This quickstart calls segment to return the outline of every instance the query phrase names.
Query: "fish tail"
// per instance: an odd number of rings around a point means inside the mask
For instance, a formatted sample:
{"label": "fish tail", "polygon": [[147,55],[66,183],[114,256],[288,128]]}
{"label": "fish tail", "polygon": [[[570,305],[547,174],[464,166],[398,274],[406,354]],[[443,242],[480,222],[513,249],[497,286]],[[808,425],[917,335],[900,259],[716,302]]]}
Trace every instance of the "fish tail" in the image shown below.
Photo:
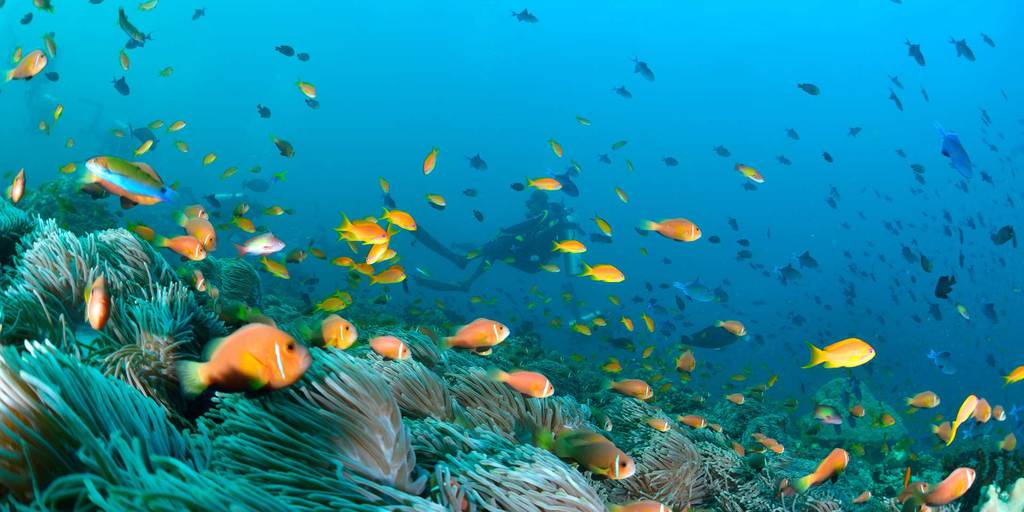
{"label": "fish tail", "polygon": [[583,271],[580,275],[580,277],[584,277],[591,276],[592,274],[592,267],[586,264],[587,263],[581,263],[583,267]]}
{"label": "fish tail", "polygon": [[813,474],[811,474],[798,479],[791,486],[798,492],[803,492],[807,490],[811,485]]}
{"label": "fish tail", "polygon": [[493,369],[488,372],[489,378],[499,382],[503,382],[507,379],[508,375],[507,373],[499,369]]}
{"label": "fish tail", "polygon": [[10,82],[14,77],[15,69],[10,69],[5,75],[5,82]]}
{"label": "fish tail", "polygon": [[234,244],[234,248],[235,247],[238,254],[238,257],[244,257],[247,252],[246,248],[242,245],[238,244]]}
{"label": "fish tail", "polygon": [[186,216],[183,211],[176,211],[172,213],[172,219],[178,226],[184,227],[188,220]]}
{"label": "fish tail", "polygon": [[202,370],[205,364],[197,361],[182,361],[177,364],[177,372],[185,395],[191,398],[199,395],[209,386],[204,380],[202,374]]}
{"label": "fish tail", "polygon": [[155,235],[152,241],[152,245],[159,247],[167,247],[169,238],[159,235]]}
{"label": "fish tail", "polygon": [[812,344],[808,342],[808,345],[811,351],[810,356],[810,360],[807,365],[803,366],[804,369],[813,367],[826,361],[826,353]]}
{"label": "fish tail", "polygon": [[656,231],[659,226],[657,222],[649,220],[645,220],[640,224],[639,228],[643,230],[650,231]]}
{"label": "fish tail", "polygon": [[557,251],[559,250],[560,246],[559,242],[556,240],[554,240],[552,241],[553,245],[552,252]]}

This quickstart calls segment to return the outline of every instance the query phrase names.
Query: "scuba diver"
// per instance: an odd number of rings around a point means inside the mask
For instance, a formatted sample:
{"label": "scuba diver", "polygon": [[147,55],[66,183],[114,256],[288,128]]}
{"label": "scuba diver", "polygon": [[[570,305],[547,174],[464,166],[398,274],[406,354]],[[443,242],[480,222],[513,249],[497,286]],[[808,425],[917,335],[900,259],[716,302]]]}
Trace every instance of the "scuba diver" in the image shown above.
{"label": "scuba diver", "polygon": [[[560,255],[564,258],[563,269],[570,274],[579,274],[581,265],[577,254],[560,254],[552,251],[553,241],[574,239],[581,227],[570,219],[571,210],[561,203],[549,202],[547,192],[536,191],[531,194],[526,203],[528,218],[520,223],[500,229],[496,236],[480,248],[478,257],[481,261],[471,275],[461,282],[451,283],[411,274],[417,283],[429,288],[442,291],[468,291],[474,282],[497,261],[501,261],[523,272],[532,274],[542,270],[541,266],[551,262]],[[461,269],[465,269],[471,261],[465,255],[456,253],[437,240],[420,225],[416,231],[410,232],[421,244]],[[393,203],[390,197],[385,196],[385,201]]]}

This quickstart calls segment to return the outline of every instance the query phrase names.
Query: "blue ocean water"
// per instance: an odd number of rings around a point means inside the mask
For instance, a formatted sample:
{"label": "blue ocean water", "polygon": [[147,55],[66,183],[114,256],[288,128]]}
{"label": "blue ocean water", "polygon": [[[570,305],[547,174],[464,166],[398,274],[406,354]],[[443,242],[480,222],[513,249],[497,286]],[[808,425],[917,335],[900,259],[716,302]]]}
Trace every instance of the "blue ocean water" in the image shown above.
{"label": "blue ocean water", "polygon": [[[171,211],[207,194],[243,192],[255,210],[280,204],[296,214],[258,220],[294,249],[312,241],[333,257],[349,253],[332,231],[342,217],[380,216],[383,200],[377,180],[387,178],[396,204],[439,240],[461,252],[485,244],[500,228],[523,220],[529,191],[515,192],[509,184],[565,172],[572,159],[579,164],[579,198],[551,191],[550,200],[565,203],[588,237],[596,214],[613,225],[612,244],[589,243],[583,262],[615,264],[627,277],[622,284],[597,283],[563,272],[524,273],[497,263],[466,292],[437,292],[415,283],[388,288],[387,310],[400,310],[417,299],[442,301],[453,316],[513,319],[513,327],[530,321],[547,346],[603,362],[605,357],[637,358],[606,343],[608,337],[631,337],[639,348],[654,344],[658,357],[673,358],[681,336],[725,319],[743,320],[751,336],[720,351],[699,350],[700,361],[714,369],[702,386],[713,390],[747,368],[756,382],[778,373],[780,395],[802,398],[844,370],[804,369],[808,341],[820,346],[848,337],[862,338],[877,348],[877,359],[852,372],[890,402],[926,389],[939,393],[947,418],[964,396],[974,392],[1008,408],[1021,402],[1019,390],[1002,386],[1001,376],[1024,361],[1019,341],[1021,297],[1020,254],[1012,244],[994,245],[990,238],[1001,226],[1018,224],[1021,113],[1020,7],[1013,1],[797,2],[570,2],[528,7],[540,21],[522,24],[509,14],[525,7],[495,2],[283,3],[226,1],[207,5],[205,17],[191,20],[196,3],[162,1],[152,12],[109,0],[101,3],[57,2],[53,14],[10,0],[0,11],[0,49],[42,48],[42,34],[54,31],[59,53],[46,68],[61,73],[56,83],[42,77],[0,85],[2,170],[27,169],[30,186],[60,177],[58,167],[103,153],[127,157],[141,141],[114,137],[109,130],[183,119],[189,126],[178,134],[155,130],[161,141],[145,158],[168,182],[180,182],[181,203],[125,212],[163,232],[172,232]],[[392,244],[408,274],[422,268],[438,280],[461,281],[477,266],[459,269],[401,233]],[[294,294],[296,281],[317,276],[319,283],[307,292],[315,301],[346,285],[347,272],[313,258],[293,267],[291,283],[269,281],[272,292]],[[704,230],[701,241],[686,244],[634,231],[640,220],[690,218]],[[942,157],[936,123],[958,134],[975,165],[975,176],[964,180]],[[675,283],[698,279],[729,294],[726,302],[675,304]],[[153,39],[128,52],[132,67],[123,72],[117,57],[127,38],[117,25],[117,7],[124,6],[133,23]],[[821,265],[785,286],[774,271],[808,250]],[[568,324],[589,313],[605,317],[609,325],[588,338],[568,330]],[[949,351],[958,371],[944,375],[926,356],[930,350]],[[734,164],[754,165],[766,181],[748,190]],[[287,179],[259,193],[242,183],[283,171]],[[316,84],[320,108],[310,109],[295,84],[298,79]],[[933,296],[939,275],[956,275],[957,283],[949,300]],[[48,135],[35,128],[60,103],[66,112]],[[229,245],[249,236],[226,228],[217,256],[233,256]],[[270,133],[292,142],[296,156],[284,159],[270,141]],[[901,255],[904,246],[935,263],[931,274]],[[949,37],[967,40],[978,60],[958,58]],[[440,149],[436,171],[424,177],[421,160],[435,146]],[[368,303],[384,288],[362,283],[350,291]],[[921,45],[928,64],[920,67],[907,54],[906,39]],[[273,51],[280,44],[311,54],[308,63]],[[427,192],[445,195],[448,205],[442,212],[425,203]],[[911,417],[911,430],[926,437],[930,416]],[[651,65],[654,82],[634,73],[634,57]],[[466,158],[479,153],[489,164],[486,172],[470,169]],[[738,239],[750,240],[751,259],[737,262]],[[124,75],[132,92],[122,97],[110,83]],[[553,137],[566,149],[564,158],[555,157],[546,142]],[[641,311],[655,319],[656,333],[643,332]],[[624,314],[638,323],[632,334],[617,322]],[[798,82],[820,86],[818,97],[799,90]],[[924,183],[917,182],[911,164],[924,165]],[[257,103],[273,110],[268,120],[256,115]],[[629,193],[628,205],[615,197],[615,186]],[[217,162],[203,167],[202,155],[217,153]],[[173,149],[178,139],[188,142],[188,154]],[[969,309],[970,321],[957,314],[956,303]],[[233,165],[240,171],[226,180],[220,174]],[[631,100],[614,94],[616,87],[627,87]],[[31,10],[35,19],[25,26],[18,20]],[[678,158],[678,167],[666,167],[663,157]],[[715,146],[728,147],[730,157],[716,155]],[[608,294],[620,296],[622,308],[608,302]],[[999,320],[982,313],[991,302]],[[933,303],[942,319],[928,314]]]}

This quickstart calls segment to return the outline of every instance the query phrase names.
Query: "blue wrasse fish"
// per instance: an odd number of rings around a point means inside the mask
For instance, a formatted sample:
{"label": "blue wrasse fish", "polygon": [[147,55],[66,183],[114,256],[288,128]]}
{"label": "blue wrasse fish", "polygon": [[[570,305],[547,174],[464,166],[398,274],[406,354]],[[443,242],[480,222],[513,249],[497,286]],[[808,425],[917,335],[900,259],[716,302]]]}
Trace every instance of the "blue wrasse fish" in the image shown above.
{"label": "blue wrasse fish", "polygon": [[104,156],[98,156],[86,161],[86,173],[82,180],[83,188],[98,186],[110,193],[119,196],[123,208],[130,208],[136,205],[151,205],[170,200],[175,196],[174,191],[169,187],[165,185],[159,175],[147,164],[140,162],[130,162],[116,157]]}
{"label": "blue wrasse fish", "polygon": [[952,166],[965,178],[971,178],[973,170],[973,165],[957,134],[953,132],[947,132],[939,125],[935,125],[942,139],[941,154],[949,158]]}

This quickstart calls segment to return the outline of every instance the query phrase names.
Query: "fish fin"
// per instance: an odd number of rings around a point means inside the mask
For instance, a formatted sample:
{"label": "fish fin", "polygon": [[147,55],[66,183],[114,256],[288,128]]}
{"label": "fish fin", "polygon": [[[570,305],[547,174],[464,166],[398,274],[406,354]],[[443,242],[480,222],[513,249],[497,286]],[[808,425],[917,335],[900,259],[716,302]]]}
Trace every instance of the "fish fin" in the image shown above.
{"label": "fish fin", "polygon": [[949,438],[945,444],[947,446],[951,445],[955,439],[959,424],[955,422],[951,423],[951,428]]}
{"label": "fish fin", "polygon": [[250,389],[254,391],[261,389],[269,383],[269,368],[260,361],[250,352],[246,352],[241,356],[238,367],[242,374],[246,376],[249,380]]}
{"label": "fish fin", "polygon": [[[810,356],[810,360],[807,365],[803,366],[804,369],[813,367],[826,361],[826,353],[812,344],[808,342],[808,345],[811,351]],[[827,368],[830,363],[826,363]]]}
{"label": "fish fin", "polygon": [[496,381],[501,382],[505,382],[509,374],[499,369],[493,369],[488,372],[489,378]]}
{"label": "fish fin", "polygon": [[120,199],[120,204],[122,209],[131,209],[139,204],[125,197],[121,196]]}
{"label": "fish fin", "polygon": [[6,73],[5,78],[5,82],[10,82],[14,77],[15,69],[11,69]]}
{"label": "fish fin", "polygon": [[245,256],[247,252],[244,246],[239,244],[234,244],[235,249],[238,253],[237,257],[241,258],[241,257]]}
{"label": "fish fin", "polygon": [[225,337],[221,337],[209,341],[205,346],[203,350],[203,358],[207,361],[211,359],[216,350],[222,345],[226,338]]}
{"label": "fish fin", "polygon": [[183,211],[176,211],[172,213],[172,219],[179,227],[184,227],[188,220]]}
{"label": "fish fin", "polygon": [[155,235],[152,241],[152,244],[157,247],[167,247],[168,238],[160,235]]}
{"label": "fish fin", "polygon": [[202,369],[205,367],[205,363],[194,361],[182,361],[177,364],[177,373],[182,386],[183,393],[189,397],[194,397],[199,395],[208,387],[208,383],[204,381]]}
{"label": "fish fin", "polygon": [[584,270],[583,271],[580,275],[580,277],[584,277],[591,276],[592,274],[592,267],[588,265],[585,263],[581,262],[582,265]]}
{"label": "fish fin", "polygon": [[793,482],[792,487],[798,492],[804,492],[810,487],[811,483],[811,477],[813,477],[813,474],[800,478]]}
{"label": "fish fin", "polygon": [[658,227],[658,223],[654,221],[649,220],[645,220],[640,223],[639,229],[647,231],[655,231]]}

